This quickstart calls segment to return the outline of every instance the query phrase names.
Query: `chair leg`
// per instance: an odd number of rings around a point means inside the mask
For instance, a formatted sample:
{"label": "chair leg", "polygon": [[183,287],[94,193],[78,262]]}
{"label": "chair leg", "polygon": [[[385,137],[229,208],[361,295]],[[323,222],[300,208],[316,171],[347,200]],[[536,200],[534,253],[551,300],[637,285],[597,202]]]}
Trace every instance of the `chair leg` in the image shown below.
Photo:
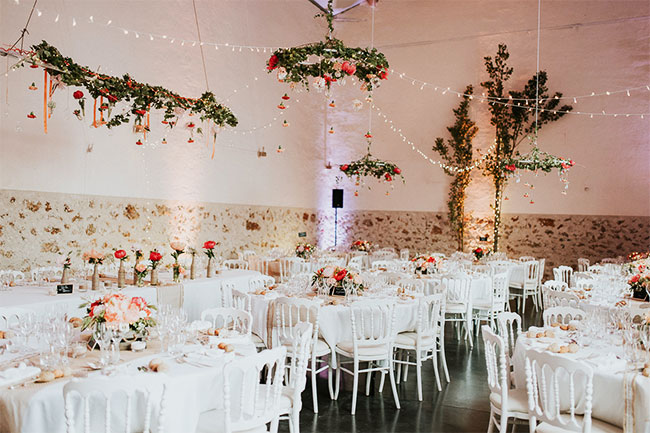
{"label": "chair leg", "polygon": [[468,315],[465,322],[466,332],[467,339],[468,339],[470,344],[470,348],[473,348],[472,324],[472,320],[471,315]]}
{"label": "chair leg", "polygon": [[339,396],[341,377],[340,379],[341,373],[341,361],[339,356],[337,356],[337,365],[335,381],[335,385],[334,400],[338,399],[338,394]]}
{"label": "chair leg", "polygon": [[351,414],[355,416],[358,388],[359,374],[358,369],[359,371],[359,361],[356,359],[354,359],[353,378],[352,405]]}
{"label": "chair leg", "polygon": [[291,433],[300,433],[300,426],[299,421],[300,413],[297,409],[292,411],[292,417],[291,415],[290,421],[293,425],[293,432]]}
{"label": "chair leg", "polygon": [[420,350],[416,350],[416,375],[417,379],[418,397],[419,401],[422,401],[422,388],[421,367],[421,352]]}
{"label": "chair leg", "polygon": [[334,396],[333,379],[333,375],[334,373],[331,364],[331,360],[332,359],[328,360],[328,386],[330,397],[333,401],[334,400]]}
{"label": "chair leg", "polygon": [[445,375],[446,381],[448,383],[450,383],[450,378],[446,361],[446,357],[444,341],[444,333],[440,338],[440,357]]}
{"label": "chair leg", "polygon": [[278,429],[279,421],[279,416],[277,416],[271,421],[269,431],[271,433],[277,433]]}
{"label": "chair leg", "polygon": [[[403,366],[404,370],[403,377],[403,382],[407,382],[408,373],[409,369],[409,365],[408,364],[404,364]],[[410,354],[407,350],[406,355],[406,362],[408,363],[410,360]]]}
{"label": "chair leg", "polygon": [[392,390],[395,402],[397,409],[400,409],[401,407],[399,402],[394,375],[393,368],[392,360],[389,360],[389,367],[388,372]]}
{"label": "chair leg", "polygon": [[294,433],[294,429],[293,412],[291,412],[289,416],[288,425],[289,423],[289,433]]}
{"label": "chair leg", "polygon": [[521,305],[520,309],[522,313],[521,312],[522,316],[523,316],[525,312],[526,300],[525,292],[523,293],[522,294],[521,301]]}
{"label": "chair leg", "polygon": [[383,391],[384,384],[385,380],[385,375],[387,374],[383,371],[379,372],[381,373],[379,389],[379,393],[382,393]]}
{"label": "chair leg", "polygon": [[[366,374],[366,380],[365,395],[368,396],[369,396],[370,391],[371,379],[373,373],[372,371],[368,371]],[[372,364],[371,362],[368,362],[368,369],[370,369]]]}
{"label": "chair leg", "polygon": [[502,410],[500,418],[500,432],[505,433],[507,433],[508,428],[507,427],[508,422],[508,418],[507,414],[504,414]]}
{"label": "chair leg", "polygon": [[[489,419],[490,419],[488,427],[487,433],[493,433],[494,427],[494,413],[491,409]],[[500,433],[505,433],[503,432],[502,432]]]}
{"label": "chair leg", "polygon": [[314,413],[318,413],[318,406],[317,387],[316,374],[317,366],[318,364],[312,358],[311,379],[312,394],[313,402],[313,409]]}
{"label": "chair leg", "polygon": [[[401,378],[402,369],[402,365],[401,363],[397,363],[396,365],[397,375],[397,382],[399,382]],[[403,359],[403,355],[404,351],[400,349],[397,349],[397,360],[398,358],[401,362]]]}
{"label": "chair leg", "polygon": [[432,361],[434,372],[435,375],[437,388],[440,393],[441,390],[441,384],[438,366],[437,351],[435,347],[434,347],[432,351]]}

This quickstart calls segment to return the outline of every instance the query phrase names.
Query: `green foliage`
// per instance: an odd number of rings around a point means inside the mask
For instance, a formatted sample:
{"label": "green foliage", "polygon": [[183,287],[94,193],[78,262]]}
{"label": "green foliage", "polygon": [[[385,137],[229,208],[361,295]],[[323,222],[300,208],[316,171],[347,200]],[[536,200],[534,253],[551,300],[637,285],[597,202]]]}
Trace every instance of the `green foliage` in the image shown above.
{"label": "green foliage", "polygon": [[[545,124],[557,120],[573,108],[569,105],[564,105],[558,108],[562,93],[556,92],[551,98],[548,93],[547,82],[548,78],[546,72],[540,71],[529,80],[521,91],[505,91],[505,83],[510,79],[514,69],[506,64],[509,56],[506,44],[500,44],[497,53],[494,57],[488,56],[484,58],[489,79],[480,84],[486,91],[486,95],[490,98],[489,107],[491,115],[491,124],[495,127],[496,139],[495,151],[487,157],[484,168],[485,174],[492,177],[495,187],[495,199],[493,207],[495,214],[494,241],[494,251],[498,251],[499,231],[502,198],[507,179],[506,161],[511,164],[518,159],[516,152],[517,147],[526,136],[532,133],[536,134],[539,129]],[[539,79],[539,110],[537,123],[535,119],[535,101],[537,93],[537,83]],[[529,169],[528,165],[522,163],[520,168]]]}
{"label": "green foliage", "polygon": [[[267,69],[269,73],[278,68],[284,68],[287,78],[282,79],[287,82],[303,84],[304,88],[309,89],[310,78],[324,77],[326,81],[328,90],[332,82],[353,74],[362,84],[363,90],[370,91],[379,86],[380,81],[387,78],[387,72],[389,65],[384,54],[375,49],[349,48],[342,41],[335,38],[327,39],[327,40],[301,46],[276,50],[267,62]],[[340,68],[345,61],[354,66],[354,73],[346,72]],[[318,56],[316,60],[311,57]]]}
{"label": "green foliage", "polygon": [[[455,124],[447,128],[451,137],[446,141],[440,137],[435,140],[433,150],[439,153],[448,165],[464,167],[471,165],[472,159],[472,141],[478,132],[478,128],[469,116],[470,97],[473,93],[473,86],[469,84],[465,90],[465,95],[457,108],[453,110],[456,120]],[[464,205],[466,197],[466,189],[470,182],[470,170],[455,171],[444,168],[445,172],[454,178],[450,186],[448,203],[449,219],[457,239],[459,251],[463,249],[465,228],[465,210]]]}
{"label": "green foliage", "polygon": [[374,177],[380,180],[392,181],[395,176],[399,176],[404,179],[400,169],[395,164],[374,158],[369,152],[362,158],[356,161],[341,165],[339,168],[344,174],[350,178],[358,178],[367,176]]}
{"label": "green foliage", "polygon": [[153,86],[135,81],[127,73],[122,77],[116,77],[93,73],[89,68],[75,63],[71,58],[62,56],[58,49],[43,41],[39,44],[31,47],[36,58],[45,63],[50,65],[59,70],[45,68],[54,77],[58,76],[63,83],[69,86],[85,87],[92,98],[105,97],[108,102],[109,108],[120,102],[130,105],[130,109],[124,113],[113,116],[107,122],[108,128],[129,122],[132,115],[136,116],[137,121],[143,116],[136,111],[154,109],[165,109],[164,116],[165,120],[176,117],[174,111],[177,107],[199,115],[201,120],[209,120],[220,126],[229,125],[234,127],[239,122],[229,108],[216,102],[215,96],[210,92],[205,92],[197,99],[183,97],[160,86]]}

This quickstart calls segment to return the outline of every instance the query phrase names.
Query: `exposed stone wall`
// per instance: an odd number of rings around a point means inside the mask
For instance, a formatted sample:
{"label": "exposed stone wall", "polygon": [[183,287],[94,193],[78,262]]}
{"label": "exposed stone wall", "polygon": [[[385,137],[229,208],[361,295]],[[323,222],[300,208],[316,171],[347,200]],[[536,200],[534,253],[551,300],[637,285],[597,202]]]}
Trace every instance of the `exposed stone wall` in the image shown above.
{"label": "exposed stone wall", "polygon": [[[198,248],[205,240],[216,240],[220,254],[227,257],[242,249],[262,250],[274,247],[291,248],[299,241],[317,242],[318,238],[327,238],[326,244],[333,238],[334,216],[332,210],[318,211],[307,209],[201,203],[189,203],[142,199],[76,195],[7,190],[0,190],[0,269],[11,268],[25,270],[35,265],[55,264],[58,252],[73,251],[73,257],[92,247],[107,252],[116,247],[127,248],[137,242],[146,249],[157,247],[167,254],[169,240],[177,237]],[[552,267],[561,264],[575,265],[578,257],[586,257],[593,261],[603,258],[627,254],[631,251],[648,249],[650,244],[650,217],[587,216],[583,215],[503,215],[501,248],[511,256],[530,255],[547,258],[547,276]],[[456,245],[445,214],[429,212],[387,211],[343,211],[339,212],[339,243],[344,245],[358,238],[367,239],[378,245],[410,248],[412,252],[435,251],[452,253]],[[467,249],[477,245],[478,234],[492,234],[490,220],[473,219],[471,223]],[[307,232],[307,239],[298,238],[298,232]]]}

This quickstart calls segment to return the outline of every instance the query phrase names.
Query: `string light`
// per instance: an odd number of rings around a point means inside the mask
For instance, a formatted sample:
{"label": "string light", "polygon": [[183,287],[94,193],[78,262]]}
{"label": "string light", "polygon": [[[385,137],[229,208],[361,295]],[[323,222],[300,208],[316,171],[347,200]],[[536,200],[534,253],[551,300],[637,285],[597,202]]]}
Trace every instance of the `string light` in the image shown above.
{"label": "string light", "polygon": [[[561,97],[555,96],[547,98],[539,98],[540,103],[546,100],[573,100],[574,103],[577,103],[579,99],[602,96],[609,96],[617,94],[626,93],[627,96],[631,96],[631,91],[640,90],[650,90],[650,85],[644,85],[613,91],[607,91],[598,93],[592,92],[588,95],[564,96]],[[405,73],[396,71],[392,68],[390,72],[403,80],[410,81],[412,85],[421,84],[420,90],[422,90],[426,87],[432,87],[437,91],[439,87],[445,87],[443,86],[436,86],[430,83],[411,77]],[[511,95],[507,97],[509,101],[515,101],[534,102],[536,98],[513,98]],[[471,95],[451,89],[450,87],[446,87],[446,89],[443,93],[449,92],[457,95],[458,96],[471,96]],[[493,100],[498,101],[505,98],[488,97],[484,93],[481,98],[487,101]]]}
{"label": "string light", "polygon": [[378,116],[384,119],[384,123],[388,123],[390,129],[398,135],[399,135],[403,142],[407,143],[411,148],[411,150],[416,152],[424,159],[434,165],[438,166],[443,169],[454,172],[461,172],[470,171],[480,166],[483,162],[493,151],[496,145],[496,140],[487,150],[485,154],[468,166],[461,167],[448,165],[439,160],[436,161],[429,157],[416,146],[415,143],[410,140],[403,134],[401,129],[395,126],[394,122],[387,117],[373,102],[370,106],[376,110]]}

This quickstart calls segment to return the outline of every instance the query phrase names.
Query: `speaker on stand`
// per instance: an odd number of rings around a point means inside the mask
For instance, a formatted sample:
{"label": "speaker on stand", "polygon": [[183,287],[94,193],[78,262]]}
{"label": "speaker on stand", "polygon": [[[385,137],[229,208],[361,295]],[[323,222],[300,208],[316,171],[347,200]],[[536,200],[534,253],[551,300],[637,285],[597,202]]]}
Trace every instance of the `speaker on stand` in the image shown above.
{"label": "speaker on stand", "polygon": [[343,207],[344,189],[332,189],[332,206],[335,210],[335,241],[334,246],[337,247],[337,239],[338,217],[338,209]]}

